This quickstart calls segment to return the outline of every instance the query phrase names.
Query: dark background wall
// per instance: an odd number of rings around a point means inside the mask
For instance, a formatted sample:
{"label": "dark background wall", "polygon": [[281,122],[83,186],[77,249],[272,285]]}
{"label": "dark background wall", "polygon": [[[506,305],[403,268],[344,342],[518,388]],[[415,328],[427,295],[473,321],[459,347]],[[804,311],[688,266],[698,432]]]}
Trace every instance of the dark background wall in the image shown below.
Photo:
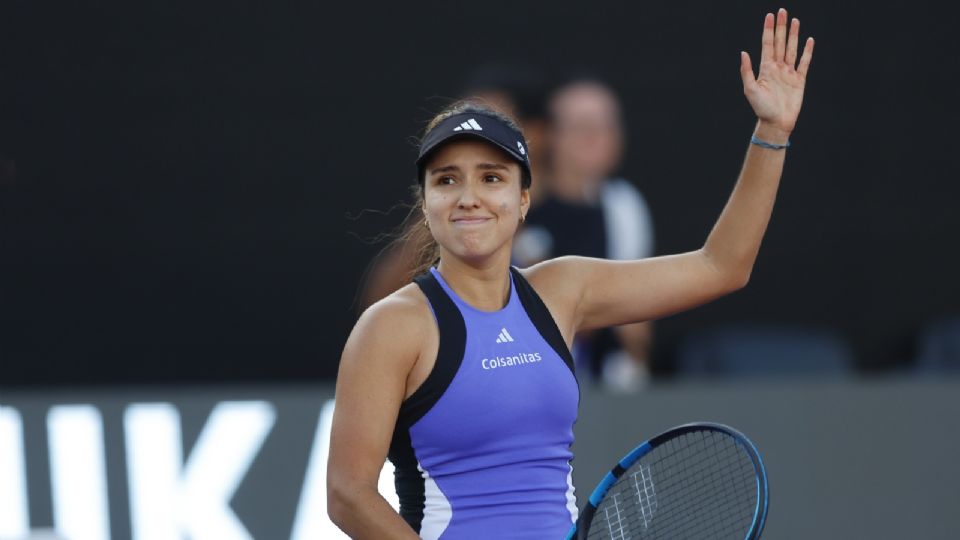
{"label": "dark background wall", "polygon": [[[583,67],[607,77],[624,98],[630,145],[623,173],[639,185],[653,208],[660,254],[699,248],[733,184],[754,121],[738,80],[738,51],[746,48],[757,62],[762,14],[779,6],[769,2],[560,2],[233,3],[220,6],[160,2],[98,3],[3,2],[0,6],[0,351],[0,384],[324,378],[334,375],[340,348],[355,318],[352,302],[365,265],[379,247],[360,241],[392,225],[400,216],[350,218],[365,208],[385,209],[406,196],[415,152],[410,139],[447,98],[455,96],[472,66],[492,62],[535,65],[548,75]],[[817,41],[817,51],[775,214],[750,286],[732,297],[658,324],[658,362],[665,367],[679,338],[694,329],[728,321],[771,321],[821,324],[837,328],[853,340],[864,366],[889,367],[910,359],[912,338],[924,321],[960,310],[960,270],[955,235],[960,228],[955,92],[960,73],[949,14],[933,3],[861,3],[806,1],[790,8]]]}

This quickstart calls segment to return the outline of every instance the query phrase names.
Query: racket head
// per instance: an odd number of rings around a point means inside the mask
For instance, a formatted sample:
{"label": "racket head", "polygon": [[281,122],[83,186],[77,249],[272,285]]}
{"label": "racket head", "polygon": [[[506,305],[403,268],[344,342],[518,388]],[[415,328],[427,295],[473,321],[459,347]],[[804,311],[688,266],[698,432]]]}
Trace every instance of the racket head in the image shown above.
{"label": "racket head", "polygon": [[[626,531],[632,538],[719,538],[716,530],[687,530],[676,516],[685,511],[706,513],[706,508],[676,508],[677,498],[695,499],[694,505],[709,506],[714,515],[723,509],[714,502],[723,494],[737,500],[727,520],[725,538],[752,540],[759,539],[764,526],[769,502],[769,489],[765,467],[756,446],[743,433],[720,423],[698,422],[675,427],[639,445],[622,458],[606,475],[590,496],[579,518],[568,534],[567,539],[603,539],[624,537]],[[726,482],[734,482],[736,492],[721,493]],[[697,478],[710,473],[712,483],[708,486]],[[621,505],[617,498],[626,491],[630,492]]]}

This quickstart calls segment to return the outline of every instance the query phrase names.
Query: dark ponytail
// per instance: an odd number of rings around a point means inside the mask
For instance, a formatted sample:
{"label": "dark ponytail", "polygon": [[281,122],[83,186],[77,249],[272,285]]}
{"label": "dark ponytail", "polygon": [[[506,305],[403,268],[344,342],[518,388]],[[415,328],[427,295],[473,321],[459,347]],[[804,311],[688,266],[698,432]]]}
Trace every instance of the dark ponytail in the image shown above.
{"label": "dark ponytail", "polygon": [[440,254],[439,246],[428,227],[422,210],[424,205],[424,198],[423,188],[418,184],[412,187],[414,203],[403,223],[400,234],[387,249],[409,250],[408,256],[403,258],[413,264],[407,274],[403,276],[403,283],[409,282],[415,277],[425,272],[439,262]]}

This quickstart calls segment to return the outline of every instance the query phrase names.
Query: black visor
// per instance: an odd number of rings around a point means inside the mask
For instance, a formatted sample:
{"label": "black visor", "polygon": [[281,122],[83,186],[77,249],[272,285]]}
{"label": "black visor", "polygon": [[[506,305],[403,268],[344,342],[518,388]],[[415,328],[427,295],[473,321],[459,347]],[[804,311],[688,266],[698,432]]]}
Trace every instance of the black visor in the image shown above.
{"label": "black visor", "polygon": [[497,117],[480,112],[465,112],[446,118],[427,133],[420,147],[420,151],[416,163],[418,171],[418,181],[422,186],[425,178],[424,167],[431,153],[441,145],[453,139],[469,137],[478,138],[493,144],[504,151],[520,164],[523,173],[524,187],[529,187],[531,176],[530,166],[526,142],[522,134]]}

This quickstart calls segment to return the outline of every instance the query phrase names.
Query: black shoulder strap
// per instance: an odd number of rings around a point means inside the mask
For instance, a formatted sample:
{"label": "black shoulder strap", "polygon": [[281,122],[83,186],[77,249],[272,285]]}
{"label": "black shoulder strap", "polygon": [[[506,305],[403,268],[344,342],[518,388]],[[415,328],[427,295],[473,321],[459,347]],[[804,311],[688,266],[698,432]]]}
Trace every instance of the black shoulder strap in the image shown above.
{"label": "black shoulder strap", "polygon": [[400,417],[408,421],[411,426],[418,420],[434,405],[453,379],[461,364],[465,350],[466,340],[466,326],[460,310],[431,273],[427,272],[413,279],[429,301],[437,323],[439,332],[439,347],[435,365],[425,381],[412,395],[401,404]]}
{"label": "black shoulder strap", "polygon": [[516,268],[510,267],[516,289],[524,309],[537,329],[547,342],[565,362],[571,371],[575,374],[573,358],[554,319],[540,297],[529,283]]}
{"label": "black shoulder strap", "polygon": [[415,531],[419,532],[422,523],[425,501],[424,481],[417,469],[417,459],[414,454],[410,437],[410,428],[432,408],[452,382],[462,362],[466,341],[466,329],[463,317],[456,305],[431,273],[427,272],[414,279],[429,301],[437,323],[439,332],[439,348],[434,366],[427,378],[417,390],[401,404],[389,451],[388,457],[395,466],[395,484],[401,503],[400,514]]}

